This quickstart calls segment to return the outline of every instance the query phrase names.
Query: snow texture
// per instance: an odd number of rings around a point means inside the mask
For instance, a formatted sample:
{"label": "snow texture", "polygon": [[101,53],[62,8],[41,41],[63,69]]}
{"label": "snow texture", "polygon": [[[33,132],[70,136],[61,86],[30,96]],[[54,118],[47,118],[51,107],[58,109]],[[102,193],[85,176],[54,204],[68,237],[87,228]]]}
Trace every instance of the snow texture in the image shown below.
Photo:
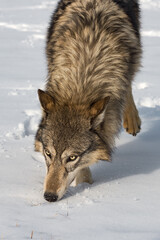
{"label": "snow texture", "polygon": [[82,184],[75,188],[70,187],[68,192],[61,201],[54,203],[48,203],[43,198],[43,183],[45,175],[45,165],[43,157],[38,153],[34,153],[34,137],[40,118],[40,107],[37,95],[37,89],[44,87],[46,75],[45,44],[45,37],[50,16],[58,1],[32,0],[25,1],[17,0],[0,0],[0,85],[1,90],[0,99],[0,109],[1,113],[0,122],[0,214],[0,239],[13,239],[20,240],[24,239],[59,240],[75,239],[110,240],[160,240],[160,24],[160,0],[141,0],[142,16],[142,40],[144,52],[141,71],[139,72],[133,85],[135,101],[139,109],[143,124],[141,133],[136,137],[129,136],[122,130],[121,136],[117,143],[117,149],[114,155],[112,163],[100,162],[92,167],[94,181],[93,185]]}

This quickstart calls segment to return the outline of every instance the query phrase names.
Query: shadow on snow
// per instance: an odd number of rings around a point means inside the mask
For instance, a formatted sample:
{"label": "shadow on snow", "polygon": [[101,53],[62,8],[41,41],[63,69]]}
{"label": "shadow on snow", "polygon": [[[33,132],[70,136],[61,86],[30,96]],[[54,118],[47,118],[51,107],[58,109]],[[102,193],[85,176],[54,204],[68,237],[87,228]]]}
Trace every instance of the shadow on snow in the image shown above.
{"label": "shadow on snow", "polygon": [[[113,154],[112,163],[104,162],[100,162],[92,167],[91,168],[92,173],[94,182],[93,185],[87,185],[93,188],[98,185],[104,183],[132,176],[139,174],[149,174],[156,170],[160,168],[160,112],[160,108],[152,109],[146,108],[141,109],[141,114],[142,118],[144,117],[145,121],[151,125],[148,131],[143,133],[143,128],[141,133],[132,141],[117,148],[116,152]],[[72,190],[72,195],[75,195],[77,193],[81,193],[85,189],[86,185],[87,184],[82,184]],[[68,197],[68,194],[65,196]]]}

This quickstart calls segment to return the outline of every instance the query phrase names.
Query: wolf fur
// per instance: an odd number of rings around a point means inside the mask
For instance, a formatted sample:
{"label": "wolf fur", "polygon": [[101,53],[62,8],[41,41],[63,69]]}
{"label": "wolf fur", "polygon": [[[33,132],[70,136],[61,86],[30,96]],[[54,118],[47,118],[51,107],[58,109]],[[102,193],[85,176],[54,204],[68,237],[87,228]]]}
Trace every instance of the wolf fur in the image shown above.
{"label": "wolf fur", "polygon": [[48,66],[48,77],[45,91],[38,90],[39,97],[43,112],[41,121],[36,135],[35,144],[35,149],[42,152],[45,156],[47,167],[47,172],[44,189],[44,196],[46,200],[51,201],[59,200],[64,194],[67,188],[74,180],[76,184],[85,181],[91,183],[92,181],[91,174],[88,167],[99,160],[105,160],[110,161],[115,142],[115,138],[119,132],[123,118],[123,127],[132,135],[136,135],[140,130],[141,121],[136,108],[132,94],[132,82],[136,72],[139,71],[141,55],[141,44],[139,30],[139,5],[137,0],[62,0],[53,14],[48,32],[46,50]]}

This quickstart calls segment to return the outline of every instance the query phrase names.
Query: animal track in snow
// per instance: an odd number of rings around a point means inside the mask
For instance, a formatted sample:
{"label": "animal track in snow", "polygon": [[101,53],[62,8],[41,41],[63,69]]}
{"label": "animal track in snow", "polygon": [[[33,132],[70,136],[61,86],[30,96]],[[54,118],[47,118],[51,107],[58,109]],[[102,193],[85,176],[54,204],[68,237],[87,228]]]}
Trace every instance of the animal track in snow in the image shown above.
{"label": "animal track in snow", "polygon": [[40,118],[40,111],[36,110],[26,110],[25,113],[27,117],[25,121],[21,123],[19,123],[17,128],[15,128],[13,132],[10,132],[5,135],[8,137],[13,137],[14,139],[18,139],[23,138],[27,136],[33,135],[35,134],[38,127],[39,122]]}

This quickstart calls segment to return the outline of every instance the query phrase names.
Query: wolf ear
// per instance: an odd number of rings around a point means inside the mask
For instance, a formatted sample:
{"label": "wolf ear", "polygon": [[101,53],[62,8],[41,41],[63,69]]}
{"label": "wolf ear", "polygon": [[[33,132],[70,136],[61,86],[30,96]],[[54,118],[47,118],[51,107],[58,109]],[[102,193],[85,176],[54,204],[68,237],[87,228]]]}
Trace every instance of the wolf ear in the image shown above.
{"label": "wolf ear", "polygon": [[106,106],[108,103],[110,99],[109,95],[108,97],[106,97],[103,99],[99,100],[96,102],[91,104],[90,107],[90,115],[92,118],[96,117],[104,111]]}
{"label": "wolf ear", "polygon": [[106,107],[110,99],[109,95],[108,97],[107,97],[96,102],[90,105],[90,111],[91,123],[92,127],[96,127],[103,122],[105,114]]}
{"label": "wolf ear", "polygon": [[44,111],[49,112],[53,109],[54,105],[54,101],[52,97],[50,95],[43,91],[39,89],[38,90],[38,94],[41,105]]}

